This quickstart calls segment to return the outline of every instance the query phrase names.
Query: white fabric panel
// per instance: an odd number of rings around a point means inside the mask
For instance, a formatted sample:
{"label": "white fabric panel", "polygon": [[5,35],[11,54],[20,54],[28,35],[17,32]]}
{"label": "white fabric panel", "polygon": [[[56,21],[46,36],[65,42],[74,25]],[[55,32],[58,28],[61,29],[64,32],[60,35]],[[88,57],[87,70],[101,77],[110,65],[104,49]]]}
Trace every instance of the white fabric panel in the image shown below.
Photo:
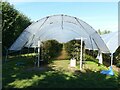
{"label": "white fabric panel", "polygon": [[24,45],[27,44],[28,41],[30,36],[32,35],[28,32],[24,31],[20,36],[21,37],[18,37],[16,41],[15,41],[9,49],[10,50],[21,50]]}
{"label": "white fabric panel", "polygon": [[54,16],[49,16],[39,20],[40,21],[35,22],[26,28],[24,31],[14,43],[10,48],[10,50],[20,50],[23,46],[26,47],[37,47],[37,44],[38,40],[44,41],[54,39],[62,43],[63,42],[67,42],[76,38],[78,38],[82,37],[87,39],[84,39],[87,50],[88,49],[94,50],[99,48],[101,51],[105,52],[109,52],[109,51],[104,43],[100,37],[92,27],[83,21],[75,17],[73,17],[65,15],[52,15]]}
{"label": "white fabric panel", "polygon": [[[86,49],[93,50],[98,50],[98,48],[92,38],[90,39],[89,37],[86,41],[85,39],[85,45],[86,43],[85,47]],[[88,43],[91,42],[93,43]]]}
{"label": "white fabric panel", "polygon": [[73,38],[78,37],[80,36],[76,33],[69,30],[69,31],[66,30],[62,31],[58,30],[60,31],[57,31],[53,33],[49,33],[49,35],[46,35],[43,40],[50,39],[48,40],[53,39],[54,39],[62,43],[65,43],[69,41],[70,40],[75,39]]}
{"label": "white fabric panel", "polygon": [[103,39],[107,46],[110,51],[110,53],[114,53],[116,50],[120,45],[118,42],[118,35],[120,35],[120,32],[116,31],[117,32],[113,32],[108,34],[101,35],[102,39]]}
{"label": "white fabric panel", "polygon": [[32,34],[36,34],[39,29],[42,29],[40,28],[44,25],[43,24],[47,19],[48,18],[44,18],[40,20],[35,22],[28,26],[25,30],[26,31],[30,32]]}
{"label": "white fabric panel", "polygon": [[[103,53],[109,53],[109,51],[106,45],[100,36],[95,32],[95,33],[90,36],[93,38],[93,39],[98,48],[98,50],[99,50]],[[106,47],[106,48],[105,49],[105,47]]]}
{"label": "white fabric panel", "polygon": [[77,25],[78,26],[79,25],[76,19],[74,18],[76,17],[67,16],[69,15],[64,15],[63,18],[63,22],[66,23],[71,23],[73,25]]}
{"label": "white fabric panel", "polygon": [[79,19],[78,20],[79,22],[81,27],[85,29],[83,30],[88,33],[90,35],[94,33],[95,32],[96,32],[92,27],[83,21]]}

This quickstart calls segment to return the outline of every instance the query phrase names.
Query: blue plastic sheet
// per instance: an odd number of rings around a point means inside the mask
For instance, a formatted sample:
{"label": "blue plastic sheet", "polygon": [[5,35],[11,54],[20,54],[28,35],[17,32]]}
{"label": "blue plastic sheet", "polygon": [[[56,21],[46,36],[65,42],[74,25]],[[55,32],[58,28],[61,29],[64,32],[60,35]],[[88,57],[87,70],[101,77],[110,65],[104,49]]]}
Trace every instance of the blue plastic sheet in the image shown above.
{"label": "blue plastic sheet", "polygon": [[114,75],[114,73],[112,69],[112,66],[110,66],[109,70],[103,70],[99,73],[109,75]]}

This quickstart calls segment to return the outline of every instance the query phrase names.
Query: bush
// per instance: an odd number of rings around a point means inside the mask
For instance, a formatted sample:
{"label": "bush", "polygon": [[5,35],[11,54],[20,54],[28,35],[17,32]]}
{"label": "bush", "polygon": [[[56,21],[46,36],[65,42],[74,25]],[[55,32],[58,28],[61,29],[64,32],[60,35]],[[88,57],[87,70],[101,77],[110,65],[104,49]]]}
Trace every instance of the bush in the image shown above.
{"label": "bush", "polygon": [[120,45],[114,54],[114,60],[113,62],[116,66],[120,67]]}
{"label": "bush", "polygon": [[0,0],[0,4],[2,4],[2,53],[4,56],[6,52],[6,48],[7,50],[14,42],[17,38],[23,31],[26,27],[28,27],[31,23],[30,19],[26,16],[18,11],[18,10],[15,9],[13,5],[12,5],[8,2],[1,2]]}
{"label": "bush", "polygon": [[[120,47],[118,47],[118,48],[113,55],[113,64],[119,67],[120,67]],[[110,54],[103,54],[103,61],[107,63],[104,64],[108,64],[106,65],[110,66],[111,60]]]}
{"label": "bush", "polygon": [[110,66],[111,62],[110,54],[102,54],[103,58],[103,64],[107,66]]}
{"label": "bush", "polygon": [[96,50],[90,50],[86,49],[85,52],[87,54],[94,57],[95,59],[97,57],[98,53],[98,51]]}
{"label": "bush", "polygon": [[120,68],[120,62],[115,65]]}
{"label": "bush", "polygon": [[[65,49],[67,52],[68,53],[68,56],[70,60],[71,58],[75,58],[77,61],[80,60],[80,47],[82,46],[80,44],[81,44],[81,41],[80,40],[71,40],[71,41],[69,41],[69,42],[65,43]],[[83,53],[84,53],[85,50],[84,50],[84,47],[83,47]],[[84,54],[83,54],[84,57]],[[84,44],[84,43],[83,43]],[[83,46],[84,46],[84,45]]]}
{"label": "bush", "polygon": [[59,55],[62,49],[62,44],[59,43],[55,40],[47,40],[49,41],[42,42],[41,49],[40,59],[43,59],[45,63],[48,63],[48,60],[52,59],[53,58],[54,58]]}

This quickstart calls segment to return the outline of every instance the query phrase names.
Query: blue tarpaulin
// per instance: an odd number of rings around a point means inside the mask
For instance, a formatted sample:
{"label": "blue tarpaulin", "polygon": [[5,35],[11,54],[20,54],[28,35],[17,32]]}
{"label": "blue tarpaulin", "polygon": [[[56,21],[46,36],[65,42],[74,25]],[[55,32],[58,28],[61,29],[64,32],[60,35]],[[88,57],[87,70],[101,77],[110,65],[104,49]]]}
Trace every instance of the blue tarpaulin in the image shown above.
{"label": "blue tarpaulin", "polygon": [[110,65],[109,70],[103,70],[99,73],[109,75],[114,75],[114,73],[112,69],[112,65],[111,67]]}

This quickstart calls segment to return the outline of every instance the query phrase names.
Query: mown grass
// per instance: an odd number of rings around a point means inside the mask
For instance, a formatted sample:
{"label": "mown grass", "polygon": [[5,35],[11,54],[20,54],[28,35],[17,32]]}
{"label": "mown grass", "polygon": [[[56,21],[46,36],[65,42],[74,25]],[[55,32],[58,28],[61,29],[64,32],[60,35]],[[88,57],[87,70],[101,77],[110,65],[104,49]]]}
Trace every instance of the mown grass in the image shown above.
{"label": "mown grass", "polygon": [[[3,80],[2,78],[4,88],[118,88],[118,72],[115,72],[115,75],[113,76],[108,76],[100,74],[100,71],[103,70],[107,70],[108,68],[103,65],[99,66],[98,65],[96,61],[92,59],[88,59],[85,64],[84,66],[84,70],[82,71],[79,70],[79,66],[78,66],[75,68],[70,68],[69,65],[69,60],[51,60],[51,62],[46,66],[41,66],[39,69],[34,67],[34,62],[33,64],[34,58],[29,56],[28,56],[26,57],[17,57],[11,58],[8,62],[4,63],[3,64]],[[24,62],[24,65],[18,66],[15,64],[18,62]]]}

